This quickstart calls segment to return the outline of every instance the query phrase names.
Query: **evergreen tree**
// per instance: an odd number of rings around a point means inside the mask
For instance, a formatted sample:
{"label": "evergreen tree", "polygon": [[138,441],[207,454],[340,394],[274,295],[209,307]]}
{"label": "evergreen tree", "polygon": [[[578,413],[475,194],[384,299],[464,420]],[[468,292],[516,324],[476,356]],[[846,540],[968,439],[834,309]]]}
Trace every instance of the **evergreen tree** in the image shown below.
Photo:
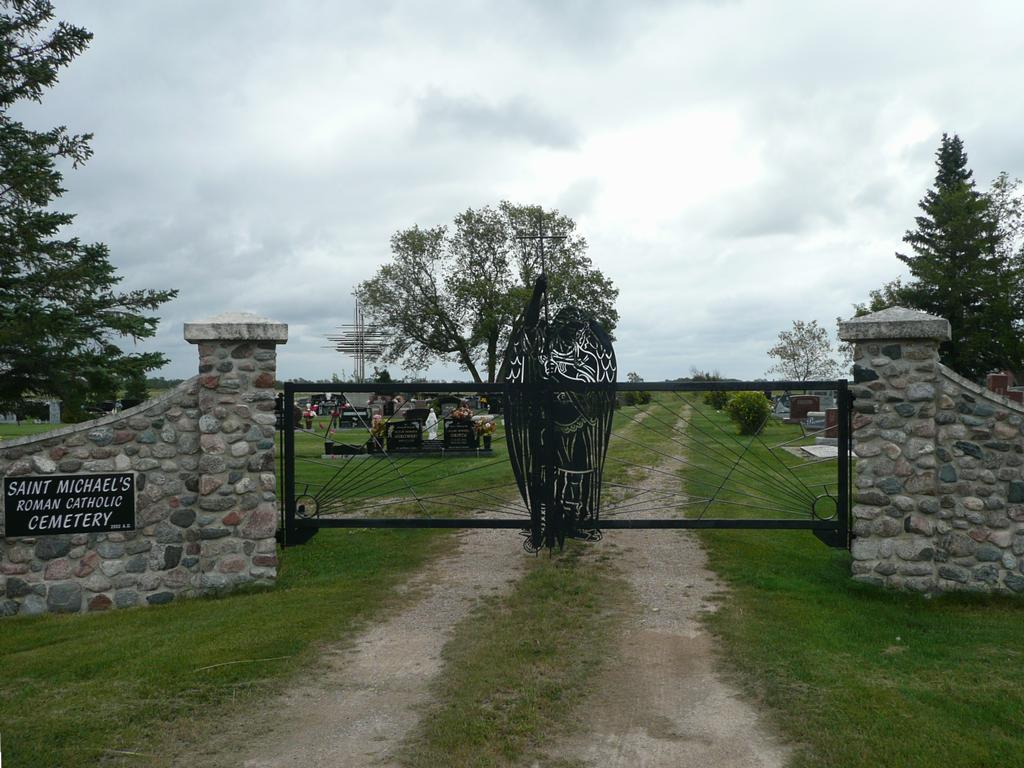
{"label": "evergreen tree", "polygon": [[944,134],[936,158],[937,170],[934,185],[919,203],[923,214],[915,218],[917,228],[906,233],[903,240],[913,248],[913,255],[896,254],[910,269],[913,280],[904,285],[891,284],[884,289],[901,304],[946,318],[950,322],[952,339],[940,348],[942,361],[961,374],[976,379],[995,368],[1020,368],[1022,347],[1019,338],[1023,316],[1014,298],[1020,283],[1020,272],[1014,260],[1006,258],[1002,248],[1005,238],[1000,226],[1000,213],[990,195],[976,191],[962,140],[957,136]]}
{"label": "evergreen tree", "polygon": [[0,410],[11,408],[27,393],[60,397],[65,401],[64,414],[81,415],[81,405],[90,399],[114,399],[121,382],[129,376],[157,368],[167,362],[161,353],[125,354],[116,342],[123,337],[138,339],[153,336],[159,318],[140,313],[153,310],[175,295],[176,291],[114,290],[120,281],[108,259],[108,247],[61,236],[75,216],[50,207],[64,191],[62,167],[76,167],[90,157],[90,134],[72,135],[63,126],[46,131],[31,130],[10,114],[13,107],[24,101],[41,101],[44,90],[56,84],[59,71],[85,50],[92,36],[84,29],[61,22],[54,24],[53,8],[49,0],[1,0],[0,5],[0,311],[5,319],[0,328]]}
{"label": "evergreen tree", "polygon": [[124,390],[123,399],[126,403],[129,402],[136,404],[145,400],[149,397],[148,385],[143,371],[139,369],[135,369],[128,374],[124,381]]}

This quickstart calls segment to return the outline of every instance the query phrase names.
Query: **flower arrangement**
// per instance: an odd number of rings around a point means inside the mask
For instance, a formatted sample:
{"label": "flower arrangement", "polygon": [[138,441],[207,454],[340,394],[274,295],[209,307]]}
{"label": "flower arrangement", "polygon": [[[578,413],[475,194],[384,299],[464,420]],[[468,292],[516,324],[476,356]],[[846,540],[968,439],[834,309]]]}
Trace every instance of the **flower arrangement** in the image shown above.
{"label": "flower arrangement", "polygon": [[487,420],[485,421],[478,421],[474,423],[475,431],[478,436],[490,437],[496,432],[496,423],[492,420]]}
{"label": "flower arrangement", "polygon": [[371,436],[375,438],[384,438],[386,434],[386,423],[380,414],[373,414],[370,430]]}
{"label": "flower arrangement", "polygon": [[468,421],[472,419],[473,414],[473,410],[467,406],[462,405],[452,410],[449,415],[449,418],[461,421]]}

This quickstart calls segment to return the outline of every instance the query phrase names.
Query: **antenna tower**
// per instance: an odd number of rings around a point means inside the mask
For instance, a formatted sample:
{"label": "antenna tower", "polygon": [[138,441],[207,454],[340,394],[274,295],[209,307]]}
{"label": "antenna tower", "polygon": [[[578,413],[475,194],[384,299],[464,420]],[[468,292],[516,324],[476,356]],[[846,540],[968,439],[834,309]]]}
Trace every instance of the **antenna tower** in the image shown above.
{"label": "antenna tower", "polygon": [[326,336],[337,351],[352,356],[355,362],[353,373],[356,382],[365,382],[365,361],[377,359],[383,353],[385,345],[384,334],[372,325],[366,326],[361,305],[357,302],[354,309],[352,323],[338,326],[339,333]]}

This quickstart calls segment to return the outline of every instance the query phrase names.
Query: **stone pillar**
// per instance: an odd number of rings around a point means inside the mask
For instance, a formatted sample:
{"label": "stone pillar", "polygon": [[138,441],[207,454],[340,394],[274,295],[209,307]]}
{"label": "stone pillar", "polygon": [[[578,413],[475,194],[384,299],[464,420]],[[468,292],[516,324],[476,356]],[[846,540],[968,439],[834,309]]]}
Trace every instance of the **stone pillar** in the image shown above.
{"label": "stone pillar", "polygon": [[938,352],[939,343],[950,338],[950,324],[944,319],[921,312],[895,307],[839,323],[839,338],[854,344],[854,408],[853,429],[855,468],[852,531],[853,579],[863,582],[922,592],[936,591],[938,583],[937,569],[942,558],[935,539],[951,529],[940,513],[939,481],[936,456],[937,416],[943,395]]}
{"label": "stone pillar", "polygon": [[198,494],[197,510],[199,539],[187,542],[185,554],[199,558],[199,590],[217,589],[245,581],[274,579],[277,566],[275,536],[277,517],[274,447],[275,415],[276,346],[287,342],[287,325],[244,313],[226,313],[207,320],[184,324],[184,339],[199,346],[198,402],[200,455],[192,491]]}

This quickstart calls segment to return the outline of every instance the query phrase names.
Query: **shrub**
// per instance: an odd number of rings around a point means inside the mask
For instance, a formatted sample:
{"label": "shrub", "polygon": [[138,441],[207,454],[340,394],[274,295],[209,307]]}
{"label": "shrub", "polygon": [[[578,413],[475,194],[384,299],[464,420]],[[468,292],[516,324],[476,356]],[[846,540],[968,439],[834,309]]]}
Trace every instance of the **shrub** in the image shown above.
{"label": "shrub", "polygon": [[720,391],[706,391],[703,396],[703,402],[718,411],[723,410],[727,405],[730,396],[730,392]]}
{"label": "shrub", "polygon": [[647,404],[651,402],[652,397],[650,391],[627,391],[623,393],[623,400],[626,405],[633,406]]}
{"label": "shrub", "polygon": [[770,403],[761,392],[739,392],[729,398],[726,408],[731,418],[739,427],[740,434],[747,435],[753,435],[759,433],[763,427],[769,415],[771,408]]}

